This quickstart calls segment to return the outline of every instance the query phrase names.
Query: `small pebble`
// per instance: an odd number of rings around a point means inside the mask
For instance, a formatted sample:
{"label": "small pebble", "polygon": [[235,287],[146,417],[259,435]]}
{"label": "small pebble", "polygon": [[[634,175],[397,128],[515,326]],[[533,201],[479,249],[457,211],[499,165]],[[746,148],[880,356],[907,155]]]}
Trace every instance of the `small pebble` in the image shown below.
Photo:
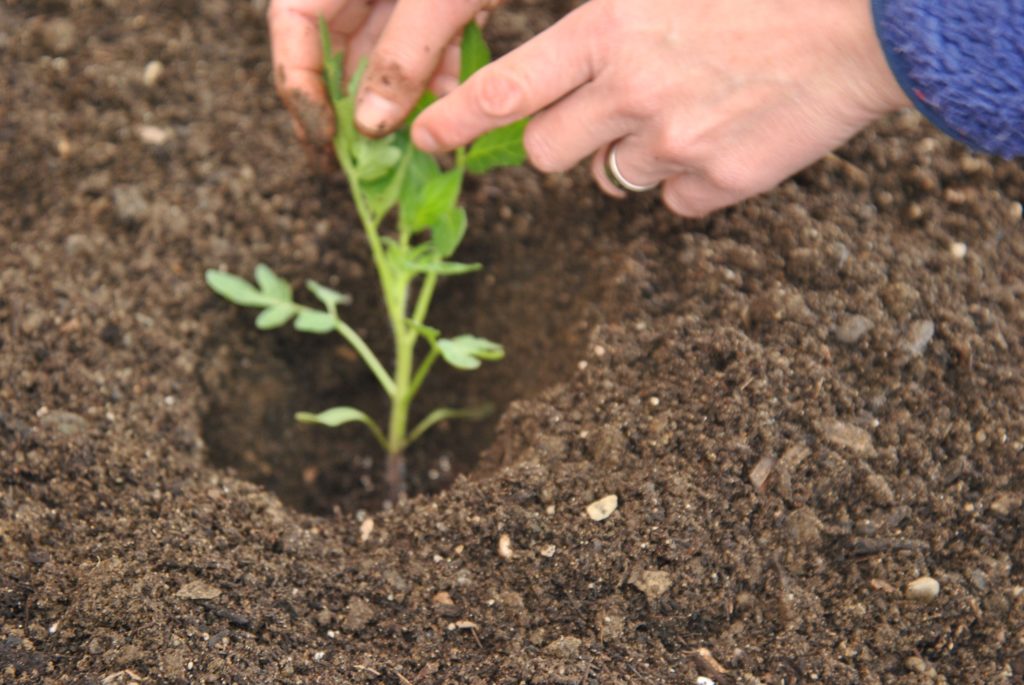
{"label": "small pebble", "polygon": [[146,87],[151,88],[155,86],[160,80],[165,70],[163,63],[154,59],[146,64],[143,71],[143,82]]}
{"label": "small pebble", "polygon": [[955,242],[950,245],[950,253],[954,258],[958,259],[962,259],[966,256],[968,249],[966,244],[962,242]]}
{"label": "small pebble", "polygon": [[579,652],[582,642],[579,638],[572,636],[563,636],[551,642],[544,647],[544,652],[550,655],[566,659],[572,659],[576,658]]}
{"label": "small pebble", "polygon": [[846,448],[860,455],[866,455],[874,452],[873,440],[870,433],[863,428],[838,420],[825,420],[818,426],[823,437],[835,447]]}
{"label": "small pebble", "polygon": [[608,518],[618,508],[618,496],[613,494],[604,497],[593,502],[586,507],[586,514],[594,521],[602,521]]}
{"label": "small pebble", "polygon": [[139,138],[144,144],[159,147],[167,143],[173,136],[171,129],[157,126],[144,124],[136,127],[135,132]]}
{"label": "small pebble", "polygon": [[908,329],[904,344],[907,350],[914,356],[920,356],[924,351],[934,336],[935,330],[935,323],[931,320],[915,320],[910,325]]}
{"label": "small pebble", "polygon": [[669,590],[672,584],[671,576],[668,572],[659,570],[646,570],[639,573],[635,573],[629,580],[631,584],[645,594],[649,601],[655,601]]}
{"label": "small pebble", "polygon": [[927,668],[926,662],[920,656],[910,656],[905,660],[904,665],[908,670],[919,673],[924,673]]}
{"label": "small pebble", "polygon": [[193,600],[212,600],[218,598],[221,594],[221,590],[201,580],[196,580],[185,585],[176,592],[175,596],[179,598]]}
{"label": "small pebble", "polygon": [[845,344],[855,344],[874,328],[874,323],[870,319],[865,316],[857,314],[846,317],[838,326],[835,333],[837,340]]}
{"label": "small pebble", "polygon": [[908,599],[919,602],[926,603],[935,599],[938,595],[940,591],[940,585],[937,580],[929,576],[922,576],[908,583],[905,590],[905,595]]}
{"label": "small pebble", "polygon": [[502,533],[499,538],[497,548],[498,556],[504,559],[509,559],[513,557],[513,551],[510,536],[506,533]]}
{"label": "small pebble", "polygon": [[80,415],[73,412],[62,410],[53,410],[48,412],[40,418],[40,424],[48,430],[52,430],[65,436],[71,436],[88,430],[89,426],[89,421]]}
{"label": "small pebble", "polygon": [[363,520],[360,525],[360,542],[364,543],[368,541],[374,529],[375,525],[374,519],[371,516]]}

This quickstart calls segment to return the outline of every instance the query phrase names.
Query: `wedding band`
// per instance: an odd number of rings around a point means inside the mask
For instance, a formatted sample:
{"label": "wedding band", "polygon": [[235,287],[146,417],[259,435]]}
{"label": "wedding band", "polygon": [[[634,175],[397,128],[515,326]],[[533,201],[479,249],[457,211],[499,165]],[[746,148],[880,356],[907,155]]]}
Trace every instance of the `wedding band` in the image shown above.
{"label": "wedding band", "polygon": [[654,183],[647,185],[639,185],[631,182],[623,176],[617,164],[616,151],[614,144],[609,147],[605,162],[605,167],[608,178],[615,186],[624,191],[639,193],[649,191],[657,187],[659,183]]}

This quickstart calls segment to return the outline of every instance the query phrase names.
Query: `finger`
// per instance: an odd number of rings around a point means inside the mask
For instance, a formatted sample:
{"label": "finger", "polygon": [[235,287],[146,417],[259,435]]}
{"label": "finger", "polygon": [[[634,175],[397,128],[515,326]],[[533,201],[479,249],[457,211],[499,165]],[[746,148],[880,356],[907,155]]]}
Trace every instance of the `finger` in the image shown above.
{"label": "finger", "polygon": [[547,30],[478,72],[448,96],[427,109],[416,121],[413,128],[413,141],[425,152],[438,152],[454,149],[475,139],[487,131],[507,124],[539,111],[591,80],[597,73],[598,38],[592,28],[595,11],[590,3],[582,6]]}
{"label": "finger", "polygon": [[363,23],[350,39],[345,56],[346,60],[346,77],[350,77],[359,65],[361,61],[369,56],[378,42],[396,5],[396,0],[379,0],[374,5]]}
{"label": "finger", "polygon": [[[667,178],[689,171],[689,167],[677,160],[669,159],[661,155],[652,138],[651,132],[653,128],[649,126],[643,133],[628,136],[614,142],[615,166],[621,178],[635,186],[647,186],[658,183]],[[606,156],[606,178],[611,174],[609,160]]]}
{"label": "finger", "polygon": [[397,127],[412,108],[435,72],[446,47],[487,3],[483,0],[461,0],[457,2],[438,2],[434,0],[399,0],[373,52],[357,98],[355,119],[358,127],[366,135],[379,136]]}
{"label": "finger", "polygon": [[591,157],[590,168],[591,174],[601,191],[610,196],[618,199],[622,199],[626,197],[626,192],[614,184],[608,174],[606,166],[607,156],[610,148],[610,144],[605,144]]}
{"label": "finger", "polygon": [[599,81],[594,81],[579,88],[535,116],[528,125],[524,135],[524,143],[530,163],[540,171],[549,173],[566,171],[599,148],[628,134],[635,123],[621,113],[610,93]]}
{"label": "finger", "polygon": [[437,68],[430,81],[429,88],[435,95],[440,96],[446,95],[458,87],[461,62],[461,49],[460,43],[453,43],[448,45]]}
{"label": "finger", "polygon": [[268,10],[268,22],[271,41],[274,79],[276,87],[302,133],[302,138],[312,141],[329,140],[334,123],[328,111],[322,80],[322,57],[317,23],[320,16],[325,17],[336,40],[341,38],[347,27],[357,27],[366,18],[369,8],[365,3],[342,0],[272,0]]}
{"label": "finger", "polygon": [[744,198],[746,194],[736,192],[713,182],[703,175],[683,173],[664,182],[662,186],[662,202],[675,214],[689,218],[698,218],[703,217],[718,209],[731,205]]}

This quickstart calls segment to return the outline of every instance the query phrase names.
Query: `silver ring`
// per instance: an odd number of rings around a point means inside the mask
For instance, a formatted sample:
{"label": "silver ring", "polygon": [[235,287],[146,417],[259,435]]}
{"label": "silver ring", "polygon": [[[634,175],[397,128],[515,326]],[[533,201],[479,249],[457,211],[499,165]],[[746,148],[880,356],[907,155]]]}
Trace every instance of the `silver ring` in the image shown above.
{"label": "silver ring", "polygon": [[646,185],[639,185],[631,182],[622,175],[617,163],[615,143],[609,147],[605,162],[605,167],[608,178],[615,186],[624,191],[639,193],[650,191],[658,186],[658,182]]}

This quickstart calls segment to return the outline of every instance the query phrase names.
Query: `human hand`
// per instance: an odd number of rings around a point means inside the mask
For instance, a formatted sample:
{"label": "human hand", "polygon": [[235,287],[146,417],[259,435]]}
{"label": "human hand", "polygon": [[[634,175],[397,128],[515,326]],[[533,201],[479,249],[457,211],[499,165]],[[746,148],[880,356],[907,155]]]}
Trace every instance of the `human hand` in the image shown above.
{"label": "human hand", "polygon": [[[425,88],[444,95],[458,84],[459,55],[458,39],[464,26],[486,2],[432,3],[425,0],[402,1],[399,12],[395,12],[399,0],[271,0],[268,12],[274,79],[278,92],[291,114],[297,135],[313,147],[326,148],[333,134],[334,120],[323,85],[323,61],[318,25],[321,16],[327,22],[334,45],[344,51],[346,75],[351,75],[362,58],[370,55],[378,45],[364,77],[359,102],[365,100],[370,93],[382,93],[398,104],[390,110],[392,116],[388,119],[369,111],[371,126],[361,126],[365,132],[379,135],[400,125]],[[459,11],[464,7],[474,6],[469,12]]]}
{"label": "human hand", "polygon": [[[700,216],[769,189],[832,150],[880,115],[910,104],[890,72],[874,31],[869,0],[831,0],[823,3],[800,0],[590,0],[543,33],[482,70],[421,114],[413,124],[413,141],[426,152],[450,150],[467,143],[489,130],[532,115],[524,140],[532,164],[545,173],[567,170],[593,152],[592,173],[600,188],[618,198],[625,193],[611,182],[605,167],[609,148],[614,145],[620,174],[636,186],[660,183],[663,202],[682,216]],[[401,8],[424,0],[405,0]],[[396,52],[393,63],[404,64]]]}

